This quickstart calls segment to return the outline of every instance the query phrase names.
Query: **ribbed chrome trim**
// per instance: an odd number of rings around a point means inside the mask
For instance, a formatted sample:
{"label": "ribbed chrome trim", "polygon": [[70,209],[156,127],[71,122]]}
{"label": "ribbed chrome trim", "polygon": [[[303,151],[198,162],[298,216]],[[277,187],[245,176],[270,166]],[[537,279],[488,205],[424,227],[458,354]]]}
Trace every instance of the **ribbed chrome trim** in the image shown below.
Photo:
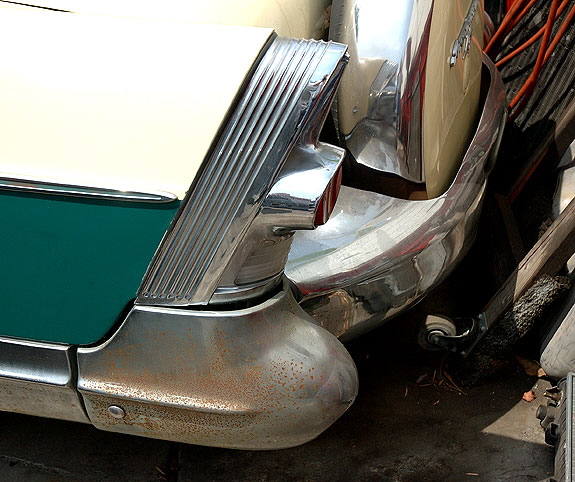
{"label": "ribbed chrome trim", "polygon": [[178,200],[174,194],[165,192],[146,192],[128,191],[99,187],[57,183],[22,177],[16,177],[0,176],[0,191],[6,191],[25,192],[33,194],[41,194],[101,199],[108,200],[135,202],[158,203],[166,203]]}
{"label": "ribbed chrome trim", "polygon": [[144,304],[157,304],[186,305],[207,303],[214,292],[223,271],[259,210],[263,200],[312,111],[339,78],[346,60],[346,46],[310,40],[275,39],[260,62],[199,179],[190,193],[178,218],[164,240],[151,264],[140,289],[137,302]]}

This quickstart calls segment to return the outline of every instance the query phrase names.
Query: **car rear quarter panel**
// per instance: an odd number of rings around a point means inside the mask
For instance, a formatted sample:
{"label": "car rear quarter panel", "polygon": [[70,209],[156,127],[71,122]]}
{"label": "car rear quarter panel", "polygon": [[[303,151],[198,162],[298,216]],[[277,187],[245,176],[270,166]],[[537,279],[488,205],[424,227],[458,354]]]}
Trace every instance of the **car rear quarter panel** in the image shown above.
{"label": "car rear quarter panel", "polygon": [[173,194],[174,201],[162,204],[101,200],[0,190],[0,285],[0,336],[85,345],[94,343],[107,333],[134,297],[151,259],[210,148],[245,79],[271,35],[272,29],[198,25],[84,15],[25,7],[16,7],[0,6],[0,43],[6,46],[0,68],[0,176],[4,179],[33,179],[41,182],[143,192],[160,191]]}

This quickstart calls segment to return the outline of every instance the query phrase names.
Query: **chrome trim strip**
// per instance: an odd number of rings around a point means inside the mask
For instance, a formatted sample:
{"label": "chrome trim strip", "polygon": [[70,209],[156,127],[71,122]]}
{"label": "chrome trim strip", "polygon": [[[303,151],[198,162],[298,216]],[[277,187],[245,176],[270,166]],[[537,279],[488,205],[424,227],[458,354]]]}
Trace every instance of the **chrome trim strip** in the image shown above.
{"label": "chrome trim strip", "polygon": [[302,306],[324,327],[344,341],[376,327],[386,320],[412,305],[447,276],[470,245],[476,228],[488,172],[498,148],[506,117],[506,96],[499,74],[491,61],[483,55],[485,83],[490,83],[477,129],[451,187],[440,197],[422,202],[394,198],[376,193],[343,187],[330,220],[315,231],[299,231],[295,236],[285,272],[292,283]]}
{"label": "chrome trim strip", "polygon": [[[345,412],[357,395],[358,385],[357,371],[350,355],[337,339],[317,325],[296,303],[286,281],[283,291],[261,304],[248,309],[225,311],[199,311],[159,307],[135,307],[112,338],[100,346],[78,349],[79,390],[85,401],[90,420],[99,429],[195,444],[247,449],[274,449],[298,445],[314,438]],[[111,406],[121,408],[121,419],[109,412]]]}
{"label": "chrome trim strip", "polygon": [[73,353],[70,346],[6,338],[0,338],[0,410],[15,412],[39,416],[84,422],[89,422],[82,407],[75,385]]}
{"label": "chrome trim strip", "polygon": [[341,136],[349,150],[358,163],[385,172],[396,174],[414,182],[425,182],[422,158],[422,115],[429,37],[434,0],[334,0],[330,28],[330,39],[349,45],[350,61],[337,94],[336,115]]}
{"label": "chrome trim strip", "polygon": [[166,192],[157,191],[155,192],[145,192],[129,191],[91,186],[67,184],[38,180],[21,176],[17,177],[0,176],[0,191],[7,191],[24,192],[34,194],[40,194],[109,200],[117,201],[153,203],[168,203],[177,200],[176,195]]}
{"label": "chrome trim strip", "polygon": [[159,248],[145,276],[138,293],[137,304],[182,305],[205,304],[210,300],[226,267],[260,209],[262,203],[290,150],[297,140],[300,131],[326,90],[330,91],[339,79],[345,63],[346,47],[338,44],[304,40],[276,39],[268,49],[249,82],[231,118],[196,184],[185,201],[181,213]]}
{"label": "chrome trim strip", "polygon": [[5,338],[0,338],[0,377],[43,383],[52,385],[65,386],[69,385],[71,380],[71,366],[68,353],[70,347],[66,345],[53,344]]}

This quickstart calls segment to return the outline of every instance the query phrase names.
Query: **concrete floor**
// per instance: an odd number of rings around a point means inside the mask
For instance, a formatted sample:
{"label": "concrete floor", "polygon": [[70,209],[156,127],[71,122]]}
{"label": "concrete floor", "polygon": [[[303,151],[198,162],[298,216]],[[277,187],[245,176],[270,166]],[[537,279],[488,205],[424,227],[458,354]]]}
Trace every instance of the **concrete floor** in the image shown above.
{"label": "concrete floor", "polygon": [[[552,474],[553,449],[545,445],[535,412],[539,403],[545,403],[543,392],[549,383],[529,376],[513,364],[486,385],[461,392],[439,374],[443,354],[422,352],[413,340],[412,315],[393,322],[372,334],[348,345],[360,372],[360,394],[354,405],[338,422],[316,440],[301,447],[273,452],[246,452],[177,444],[98,431],[90,426],[4,413],[0,413],[0,481],[50,482],[55,481],[181,481],[395,481],[399,482],[472,481],[543,481]],[[534,385],[538,398],[532,403],[522,402],[522,395]]]}

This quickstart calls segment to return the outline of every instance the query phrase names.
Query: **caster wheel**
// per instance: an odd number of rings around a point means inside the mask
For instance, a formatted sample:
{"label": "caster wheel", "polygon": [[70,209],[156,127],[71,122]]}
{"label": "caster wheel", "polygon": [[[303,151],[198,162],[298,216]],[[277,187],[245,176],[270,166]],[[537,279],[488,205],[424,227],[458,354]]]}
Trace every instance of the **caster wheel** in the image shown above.
{"label": "caster wheel", "polygon": [[445,348],[436,344],[433,340],[436,335],[443,336],[454,336],[457,334],[457,330],[456,326],[452,320],[444,316],[434,315],[428,315],[422,328],[419,333],[418,338],[419,343],[422,348],[433,351],[444,350]]}

